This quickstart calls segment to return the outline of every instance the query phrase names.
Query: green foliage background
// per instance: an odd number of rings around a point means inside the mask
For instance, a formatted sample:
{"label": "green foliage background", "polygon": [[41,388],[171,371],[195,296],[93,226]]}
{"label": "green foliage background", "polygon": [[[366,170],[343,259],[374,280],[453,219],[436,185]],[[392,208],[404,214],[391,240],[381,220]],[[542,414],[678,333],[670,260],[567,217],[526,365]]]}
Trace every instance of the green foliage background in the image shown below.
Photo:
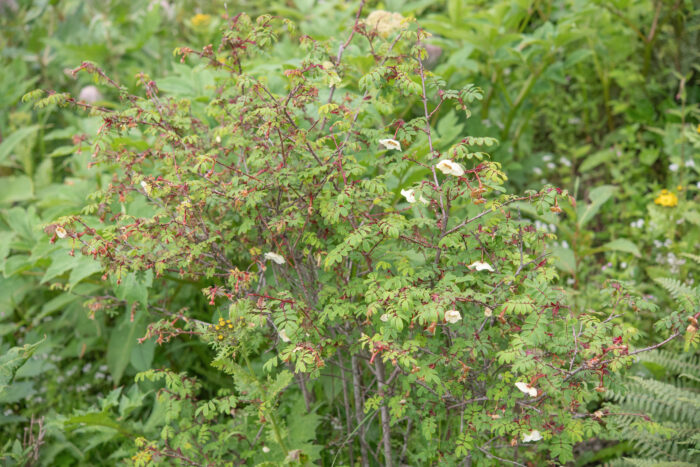
{"label": "green foliage background", "polygon": [[[122,111],[119,91],[88,74],[69,72],[86,60],[96,64],[130,93],[143,94],[137,74],[145,73],[168,98],[188,99],[193,113],[201,115],[212,98],[217,74],[203,63],[172,56],[175,47],[197,49],[220,40],[225,15],[266,13],[290,19],[301,33],[326,42],[333,56],[350,32],[360,2],[240,2],[20,1],[0,1],[0,363],[0,440],[5,464],[110,465],[126,461],[146,465],[149,450],[166,428],[235,408],[229,374],[270,404],[264,413],[287,421],[280,437],[309,457],[285,461],[349,464],[344,422],[337,412],[342,391],[329,378],[308,384],[320,403],[310,411],[298,389],[285,391],[296,375],[281,370],[260,388],[239,367],[227,366],[207,340],[185,334],[160,347],[152,338],[139,343],[153,321],[146,312],[128,313],[131,304],[158,300],[172,314],[185,310],[191,320],[215,324],[223,312],[212,308],[202,290],[212,284],[170,275],[165,283],[148,271],[128,273],[118,285],[114,276],[103,277],[104,267],[66,242],[49,242],[56,221],[81,212],[94,192],[107,189],[116,173],[110,165],[93,166],[91,141],[103,123],[98,115],[54,104],[37,106],[21,97],[36,88],[79,96],[87,86],[97,86],[97,106]],[[500,144],[487,149],[508,177],[508,191],[541,190],[547,183],[570,191],[577,205],[561,204],[562,215],[518,203],[519,214],[535,223],[551,256],[558,289],[575,312],[616,310],[613,284],[643,303],[621,311],[612,321],[638,349],[667,339],[677,322],[699,314],[700,217],[700,117],[698,80],[700,13],[692,0],[544,1],[407,1],[367,2],[365,12],[382,9],[413,17],[431,34],[426,66],[456,90],[472,82],[484,91],[483,99],[470,103],[471,117],[447,108],[431,120],[437,150],[445,152],[464,135],[496,138]],[[656,461],[694,465],[699,460],[697,334],[682,328],[682,337],[629,365],[626,381],[584,402],[588,413],[617,414],[583,433],[566,462],[573,464],[653,465]],[[450,426],[428,418],[416,418],[423,436],[412,438],[411,466],[455,461],[455,448],[436,449],[429,438],[441,439]],[[283,36],[255,66],[258,73],[268,72],[271,88],[284,87],[282,71],[298,67],[302,56],[294,41]],[[207,425],[214,432],[188,434],[222,455],[229,437],[257,435],[258,413],[244,413],[241,426]],[[408,121],[422,114],[421,96],[410,95],[387,102],[386,113]],[[515,462],[556,462],[557,452],[520,447]],[[372,64],[356,50],[348,51],[348,77],[368,73]],[[196,409],[157,398],[160,389],[208,402]],[[255,463],[280,463],[282,459],[253,445],[243,456]],[[382,429],[369,410],[366,436],[373,450],[378,448]],[[407,171],[406,178],[392,181],[397,188],[416,183],[420,177]],[[428,141],[416,137],[411,150],[429,153]],[[253,354],[266,345],[262,335],[249,342]],[[664,189],[678,200],[666,206],[658,202]],[[138,149],[140,139],[126,134],[126,144]],[[148,205],[135,203],[135,212],[147,217]],[[103,306],[102,296],[119,300],[119,306]],[[250,362],[259,374],[266,358]],[[245,315],[246,309],[235,309],[230,316]],[[402,202],[397,190],[392,205]],[[491,456],[480,461],[499,463]]]}

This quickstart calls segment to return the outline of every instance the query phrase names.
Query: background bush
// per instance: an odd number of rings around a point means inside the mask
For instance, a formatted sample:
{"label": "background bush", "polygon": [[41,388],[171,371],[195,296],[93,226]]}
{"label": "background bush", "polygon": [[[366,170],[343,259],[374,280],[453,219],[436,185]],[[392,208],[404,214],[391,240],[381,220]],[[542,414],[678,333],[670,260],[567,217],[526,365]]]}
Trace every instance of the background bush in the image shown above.
{"label": "background bush", "polygon": [[[622,456],[692,463],[697,460],[695,418],[687,403],[676,414],[659,408],[697,397],[697,367],[679,371],[665,361],[637,363],[627,374],[676,386],[681,393],[606,378],[606,392],[583,391],[585,404],[576,414],[599,414],[567,422],[584,424],[580,435],[546,436],[541,449],[484,444],[489,438],[462,439],[464,416],[451,409],[436,412],[430,392],[406,398],[396,388],[383,404],[372,381],[380,377],[364,366],[359,377],[365,411],[356,419],[356,399],[335,383],[355,377],[349,354],[370,359],[385,336],[401,345],[416,333],[400,305],[396,320],[359,323],[383,336],[357,347],[358,333],[339,338],[337,324],[360,311],[326,306],[331,325],[312,315],[336,349],[356,349],[323,355],[335,364],[314,373],[313,352],[293,353],[289,373],[283,371],[284,345],[276,369],[262,368],[281,323],[296,344],[309,320],[275,321],[282,308],[254,308],[269,314],[268,333],[242,330],[244,348],[207,344],[218,339],[201,325],[251,315],[250,305],[242,301],[230,310],[227,296],[212,297],[212,287],[235,288],[236,283],[172,251],[158,251],[161,241],[143,245],[175,271],[144,270],[145,259],[120,267],[112,261],[96,263],[78,243],[54,238],[57,224],[77,234],[76,214],[94,229],[118,206],[121,193],[128,216],[150,218],[158,210],[186,215],[182,194],[161,180],[172,167],[155,164],[125,172],[110,164],[94,165],[93,152],[108,160],[107,148],[124,148],[132,156],[169,137],[104,126],[101,114],[108,109],[130,119],[128,94],[156,93],[177,118],[174,125],[192,135],[199,158],[187,160],[195,174],[207,174],[218,135],[226,146],[244,145],[214,108],[223,77],[208,55],[204,61],[170,59],[174,47],[218,44],[227,21],[222,5],[151,3],[147,9],[128,2],[3,2],[0,133],[3,275],[0,279],[4,381],[2,425],[6,461],[52,464],[144,462],[156,452],[210,449],[212,458],[234,460],[219,436],[257,441],[237,450],[241,458],[278,463],[299,448],[299,462],[348,463],[365,449],[372,462],[383,462],[381,412],[391,409],[393,456],[411,464],[454,463],[470,454],[477,463],[501,462],[492,456],[521,461],[566,460],[574,443],[575,463],[600,462]],[[641,349],[682,333],[687,342],[669,343],[667,352],[692,350],[697,318],[698,185],[697,13],[691,2],[458,2],[443,4],[397,2],[365,6],[362,18],[378,8],[412,16],[430,33],[425,68],[445,79],[440,88],[460,90],[471,83],[483,90],[483,99],[469,102],[471,117],[447,104],[430,117],[434,149],[444,154],[464,136],[496,138],[500,143],[487,149],[509,178],[504,185],[509,192],[539,191],[549,183],[570,191],[578,201],[574,207],[561,201],[562,215],[513,202],[507,228],[499,215],[487,225],[506,237],[535,220],[531,254],[551,252],[539,274],[559,284],[553,303],[566,303],[566,315],[575,320],[608,319],[605,332]],[[343,54],[342,66],[313,71],[323,100],[335,83],[338,108],[315,106],[311,117],[347,125],[365,91],[381,87],[373,106],[366,106],[350,144],[359,143],[350,173],[373,198],[328,193],[316,200],[313,214],[337,225],[334,238],[304,240],[312,260],[327,262],[332,249],[345,245],[335,268],[363,262],[362,245],[380,233],[371,229],[353,237],[353,225],[339,221],[354,212],[402,210],[386,223],[384,235],[400,237],[371,254],[389,255],[386,268],[418,281],[427,280],[400,234],[411,238],[427,226],[418,213],[435,208],[409,207],[399,191],[412,187],[422,194],[425,169],[400,158],[404,154],[429,165],[431,148],[418,123],[424,112],[419,79],[406,77],[401,93],[382,84],[359,88],[362,76],[376,70],[366,44],[357,37]],[[293,5],[228,5],[228,15],[271,13],[291,18],[298,31],[284,34],[259,58],[252,58],[252,76],[264,77],[275,96],[287,92],[304,55],[313,65],[334,62],[354,23],[358,4],[297,2]],[[199,210],[216,226],[227,226],[194,254],[207,254],[211,244],[224,240],[226,258],[239,270],[264,254],[275,236],[293,227],[304,208],[289,206],[286,215],[261,217],[278,223],[254,238],[241,229],[255,229],[254,204],[217,213],[206,202]],[[504,432],[514,435],[520,393],[509,380],[483,371],[481,380],[511,404],[503,415]],[[67,102],[59,93],[39,106],[20,97],[35,87],[69,93],[103,109],[89,112],[58,107]],[[258,382],[273,374],[276,384],[247,388],[232,385],[226,369],[240,385],[246,378],[221,359],[235,348],[238,361],[247,354]],[[268,264],[263,286],[286,291],[293,301],[304,295],[278,266]],[[509,296],[495,297],[481,277],[459,268],[483,259],[470,253],[455,272],[478,280],[468,286],[482,295],[482,304],[502,304]],[[473,315],[484,310],[459,302],[466,342],[456,343],[456,356],[473,347]],[[478,420],[493,412],[486,402],[465,417],[483,434],[500,422]],[[496,183],[487,187],[484,205],[466,203],[455,208],[472,216],[499,200]],[[97,64],[120,88],[86,73],[68,74],[86,59]],[[400,297],[375,294],[358,278],[350,294],[383,303]],[[395,137],[411,147],[402,153],[379,153],[378,138]],[[672,440],[677,446],[652,452],[638,442],[650,434]],[[499,241],[485,249],[518,265],[518,250]],[[170,394],[201,400],[197,407],[156,398],[164,383]],[[451,326],[441,323],[432,344],[443,349]],[[274,177],[275,184],[314,174],[301,169]],[[204,202],[214,200],[203,179],[192,187]],[[242,412],[225,423],[218,413],[232,410],[234,394]],[[158,347],[150,336],[180,334],[168,344]],[[295,44],[304,33],[315,39],[304,51]],[[630,409],[640,388],[649,404]],[[161,438],[170,430],[177,432],[177,448]],[[417,284],[382,285],[383,294]],[[439,100],[429,79],[428,96],[434,106]],[[438,386],[455,377],[447,365]],[[569,347],[568,331],[551,329]],[[271,417],[279,419],[279,436],[269,429]],[[168,324],[180,316],[189,320],[189,327]],[[132,382],[138,371],[156,382]],[[488,352],[514,345],[508,337]],[[551,404],[546,412],[562,410],[561,398]],[[269,208],[269,197],[248,201]],[[352,201],[346,214],[333,207]],[[429,312],[442,321],[445,307]],[[260,392],[240,402],[242,392]],[[264,112],[259,122],[276,121]],[[461,246],[449,244],[457,259]],[[256,410],[255,398],[268,401]],[[416,387],[408,375],[404,388]]]}

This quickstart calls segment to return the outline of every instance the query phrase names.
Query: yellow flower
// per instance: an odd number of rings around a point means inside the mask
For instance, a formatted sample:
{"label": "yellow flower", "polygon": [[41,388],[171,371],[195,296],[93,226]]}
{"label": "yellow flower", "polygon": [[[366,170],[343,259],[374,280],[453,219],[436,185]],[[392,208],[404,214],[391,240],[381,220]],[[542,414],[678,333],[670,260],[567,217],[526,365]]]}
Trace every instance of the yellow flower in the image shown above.
{"label": "yellow flower", "polygon": [[699,134],[700,132],[700,124],[698,124],[698,126],[696,130]]}
{"label": "yellow flower", "polygon": [[224,336],[221,334],[220,333],[217,337],[218,340],[220,341],[224,339]]}
{"label": "yellow flower", "polygon": [[211,16],[207,14],[202,14],[200,13],[191,18],[192,26],[197,27],[205,26],[209,24],[211,20]]}
{"label": "yellow flower", "polygon": [[655,204],[666,207],[673,207],[677,206],[678,202],[677,195],[665,189],[664,188],[658,196],[654,201]]}

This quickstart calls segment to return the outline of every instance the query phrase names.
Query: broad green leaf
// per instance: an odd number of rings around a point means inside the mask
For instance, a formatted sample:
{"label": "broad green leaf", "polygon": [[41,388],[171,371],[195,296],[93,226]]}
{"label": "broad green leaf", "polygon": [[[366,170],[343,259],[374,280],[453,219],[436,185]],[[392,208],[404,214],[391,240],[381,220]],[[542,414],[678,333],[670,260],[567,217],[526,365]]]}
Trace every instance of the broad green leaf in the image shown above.
{"label": "broad green leaf", "polygon": [[108,368],[116,385],[118,384],[127,366],[130,362],[133,348],[137,343],[137,339],[145,333],[146,326],[138,319],[131,321],[129,313],[126,313],[122,322],[111,334],[109,340],[106,357]]}
{"label": "broad green leaf", "polygon": [[35,352],[40,345],[44,342],[45,338],[33,344],[27,344],[21,347],[14,347],[7,351],[4,355],[0,356],[0,397],[4,393],[7,387],[12,383],[17,372]]}
{"label": "broad green leaf", "polygon": [[[33,134],[39,129],[39,125],[34,125],[22,128],[12,133],[0,143],[0,165],[4,165],[3,162],[12,152],[19,143],[27,139],[31,139]],[[5,182],[3,178],[3,185]]]}
{"label": "broad green leaf", "polygon": [[618,251],[630,253],[637,257],[641,257],[641,254],[638,248],[634,243],[629,240],[625,239],[617,239],[612,241],[605,244],[602,248],[606,250]]}
{"label": "broad green leaf", "polygon": [[69,290],[72,290],[80,281],[89,276],[102,270],[102,266],[98,261],[94,260],[90,257],[84,256],[80,256],[77,264],[72,269],[69,279]]}
{"label": "broad green leaf", "polygon": [[594,168],[603,163],[613,159],[614,155],[615,155],[612,149],[605,149],[595,153],[587,157],[583,163],[579,166],[579,172],[584,173]]}
{"label": "broad green leaf", "polygon": [[3,262],[7,257],[10,250],[10,244],[15,235],[15,232],[4,231],[0,231],[0,262]]}
{"label": "broad green leaf", "polygon": [[72,269],[80,264],[80,256],[72,256],[69,254],[69,250],[58,250],[52,253],[52,263],[46,270],[42,279],[41,282],[44,283]]}
{"label": "broad green leaf", "polygon": [[133,348],[130,359],[131,364],[137,371],[146,371],[151,368],[151,364],[153,360],[156,344],[155,339],[150,339],[141,343],[137,343]]}
{"label": "broad green leaf", "polygon": [[65,423],[69,428],[72,425],[84,425],[94,427],[104,427],[113,429],[128,437],[133,437],[139,434],[131,430],[129,426],[116,420],[107,412],[95,412],[82,415],[74,416],[66,420]]}
{"label": "broad green leaf", "polygon": [[2,187],[0,190],[0,204],[10,204],[19,201],[24,201],[32,199],[34,196],[34,186],[31,178],[25,175],[21,175],[17,176],[9,176],[1,178]]}
{"label": "broad green leaf", "polygon": [[617,187],[609,185],[604,185],[590,190],[589,197],[591,201],[590,204],[581,204],[577,211],[577,221],[579,228],[583,228],[589,220],[590,220],[595,216],[602,206],[602,205],[610,199],[617,189]]}
{"label": "broad green leaf", "polygon": [[555,264],[559,269],[566,272],[570,274],[575,274],[576,270],[576,263],[574,253],[572,249],[568,248],[558,247],[553,247],[553,255],[556,259]]}

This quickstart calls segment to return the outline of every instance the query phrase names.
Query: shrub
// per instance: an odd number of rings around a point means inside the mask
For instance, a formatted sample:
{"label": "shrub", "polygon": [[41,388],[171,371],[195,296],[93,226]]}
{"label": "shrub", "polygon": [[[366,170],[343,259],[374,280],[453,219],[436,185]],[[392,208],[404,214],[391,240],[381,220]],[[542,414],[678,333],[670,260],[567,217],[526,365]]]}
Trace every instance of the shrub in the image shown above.
{"label": "shrub", "polygon": [[[72,104],[102,117],[103,124],[92,144],[94,162],[108,175],[81,214],[60,217],[45,228],[52,241],[70,248],[68,291],[85,271],[102,273],[103,291],[90,290],[89,316],[111,324],[106,360],[111,376],[118,384],[131,366],[142,371],[128,393],[116,388],[94,408],[60,420],[83,436],[102,433],[91,445],[106,445],[117,459],[129,455],[136,466],[169,461],[197,464],[286,463],[368,463],[455,464],[468,459],[481,465],[572,459],[572,444],[602,432],[608,412],[589,410],[602,392],[619,386],[616,373],[646,348],[631,350],[637,331],[617,320],[623,313],[654,308],[619,282],[610,282],[595,310],[571,307],[558,287],[546,246],[550,234],[538,230],[520,215],[520,209],[559,214],[572,199],[566,191],[549,186],[515,195],[506,192],[504,171],[484,152],[496,139],[463,134],[456,115],[470,116],[470,105],[483,97],[480,88],[469,84],[455,91],[425,67],[427,32],[407,19],[375,11],[362,21],[361,12],[339,49],[295,32],[292,23],[263,16],[254,21],[242,14],[231,18],[218,48],[178,49],[184,67],[164,85],[140,75],[144,96],[133,95],[89,61],[78,67],[121,94],[122,107],[113,111],[55,93],[37,101],[37,106]],[[674,313],[658,325],[665,343],[684,331],[683,314]],[[213,371],[190,364],[189,351],[207,355],[198,340],[213,348]],[[290,53],[283,66],[270,59],[272,46]],[[159,350],[154,358],[153,342],[165,343],[189,352]],[[399,113],[408,98],[420,104]],[[158,392],[153,405],[144,402],[154,388]]]}

